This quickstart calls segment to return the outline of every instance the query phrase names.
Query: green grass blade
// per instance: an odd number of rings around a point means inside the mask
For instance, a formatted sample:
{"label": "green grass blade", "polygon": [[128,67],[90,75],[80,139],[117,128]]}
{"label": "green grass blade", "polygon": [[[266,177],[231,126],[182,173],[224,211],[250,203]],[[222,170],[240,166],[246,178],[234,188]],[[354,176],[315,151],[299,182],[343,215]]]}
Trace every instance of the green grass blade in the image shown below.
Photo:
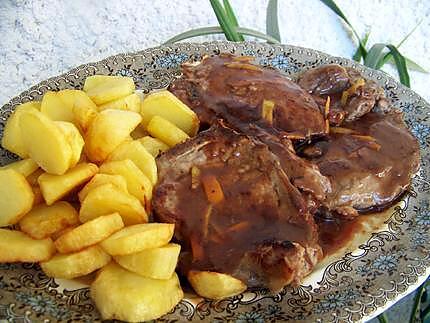
{"label": "green grass blade", "polygon": [[405,59],[394,45],[387,45],[387,47],[390,51],[394,59],[396,67],[398,71],[400,82],[404,85],[408,87],[410,87],[410,80],[406,64],[406,60]]}
{"label": "green grass blade", "polygon": [[419,311],[420,307],[421,299],[425,289],[426,285],[426,283],[423,283],[419,288],[415,296],[414,300],[414,304],[411,312],[409,321],[410,323],[414,323],[416,319],[415,319]]}
{"label": "green grass blade", "polygon": [[421,24],[423,20],[422,18],[413,29],[401,40],[397,46],[398,49],[409,37],[410,37]]}
{"label": "green grass blade", "polygon": [[[429,74],[428,73],[430,72],[412,60],[404,56],[405,60],[406,60],[406,64],[409,69],[423,73]],[[377,68],[378,69],[387,63],[389,63],[393,65],[395,65],[395,62],[391,52],[388,52],[384,57]]]}
{"label": "green grass blade", "polygon": [[[223,3],[226,14],[228,18],[234,27],[239,27],[238,22],[233,9],[229,1],[230,0],[223,0]],[[240,41],[244,41],[245,40],[243,36],[239,34],[238,36],[239,36]]]}
{"label": "green grass blade", "polygon": [[378,317],[377,317],[380,323],[388,323],[388,321],[387,317],[385,313],[380,314]]}
{"label": "green grass blade", "polygon": [[322,2],[344,20],[344,21],[351,29],[357,40],[359,44],[359,49],[361,57],[365,58],[367,54],[367,52],[365,48],[365,46],[362,41],[358,34],[352,25],[337,5],[334,0],[319,0]]}
{"label": "green grass blade", "polygon": [[[170,44],[179,41],[199,36],[214,34],[223,34],[224,32],[221,27],[217,26],[213,26],[209,27],[204,27],[190,30],[177,35],[168,40],[163,44]],[[244,35],[252,36],[256,38],[262,39],[267,41],[270,43],[279,43],[279,41],[274,38],[263,33],[252,29],[239,27],[238,26],[237,31]]]}
{"label": "green grass blade", "polygon": [[412,70],[417,71],[419,72],[428,74],[430,72],[412,60],[406,57],[405,58],[407,67]]}
{"label": "green grass blade", "polygon": [[276,0],[269,0],[267,8],[266,17],[266,34],[276,39],[280,42],[281,42],[278,19],[278,1]]}
{"label": "green grass blade", "polygon": [[[360,48],[359,46],[353,56],[353,60],[360,62],[362,57],[361,54]],[[362,43],[364,47],[366,47],[370,34],[370,30],[366,32],[362,40]]]}
{"label": "green grass blade", "polygon": [[204,27],[190,30],[179,34],[167,40],[164,44],[169,44],[177,42],[183,40],[195,37],[213,34],[222,34],[225,32],[218,26],[215,26],[211,27]]}
{"label": "green grass blade", "polygon": [[[428,74],[430,72],[412,60],[404,56],[408,69],[419,72]],[[391,53],[388,53],[389,56],[386,61],[387,62],[394,65],[395,63]]]}
{"label": "green grass blade", "polygon": [[386,45],[381,43],[377,43],[372,46],[368,52],[366,57],[364,61],[364,65],[369,67],[372,68],[376,69],[380,62],[384,58],[385,54],[384,55],[383,51],[386,46]]}
{"label": "green grass blade", "polygon": [[257,38],[266,40],[267,42],[275,44],[279,44],[280,42],[276,39],[271,36],[267,35],[263,33],[252,29],[240,27],[238,27],[237,30],[240,33],[245,35],[252,36]]}
{"label": "green grass blade", "polygon": [[227,39],[227,40],[234,41],[240,41],[240,38],[234,26],[229,20],[225,11],[219,0],[210,0],[210,3],[213,9],[221,28],[224,32]]}

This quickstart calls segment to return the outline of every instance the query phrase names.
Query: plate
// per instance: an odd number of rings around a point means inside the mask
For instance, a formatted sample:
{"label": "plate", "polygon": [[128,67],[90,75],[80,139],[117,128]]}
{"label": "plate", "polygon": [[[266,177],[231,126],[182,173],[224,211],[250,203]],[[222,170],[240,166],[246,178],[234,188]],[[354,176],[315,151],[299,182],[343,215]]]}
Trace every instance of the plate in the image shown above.
{"label": "plate", "polygon": [[[280,294],[272,295],[265,289],[255,289],[243,294],[221,301],[208,301],[188,295],[171,313],[162,317],[160,322],[174,322],[191,320],[217,322],[271,322],[286,321],[347,322],[367,320],[375,316],[418,287],[430,273],[430,210],[429,206],[430,194],[429,166],[430,162],[430,106],[417,94],[397,82],[383,72],[370,69],[350,60],[331,56],[314,50],[285,45],[272,45],[250,42],[241,43],[219,42],[185,43],[148,49],[135,53],[115,55],[99,62],[82,65],[64,74],[44,81],[15,97],[0,109],[0,129],[3,129],[6,120],[16,105],[32,100],[39,100],[46,91],[70,88],[82,88],[85,77],[95,74],[121,75],[132,77],[145,92],[166,87],[176,77],[180,75],[180,63],[199,60],[205,55],[215,55],[222,52],[254,56],[259,64],[276,68],[289,75],[327,63],[335,63],[356,68],[367,78],[375,81],[383,87],[394,106],[404,111],[406,123],[420,142],[422,158],[420,170],[413,180],[411,189],[401,202],[389,210],[388,217],[380,232],[374,232],[352,252],[344,253],[323,267],[318,269],[298,287],[287,287]],[[46,277],[35,264],[0,264],[0,318],[15,322],[48,321],[96,321],[101,320],[89,296],[89,290],[83,284],[57,280]],[[14,160],[14,156],[3,149],[0,153],[0,163],[4,164]]]}

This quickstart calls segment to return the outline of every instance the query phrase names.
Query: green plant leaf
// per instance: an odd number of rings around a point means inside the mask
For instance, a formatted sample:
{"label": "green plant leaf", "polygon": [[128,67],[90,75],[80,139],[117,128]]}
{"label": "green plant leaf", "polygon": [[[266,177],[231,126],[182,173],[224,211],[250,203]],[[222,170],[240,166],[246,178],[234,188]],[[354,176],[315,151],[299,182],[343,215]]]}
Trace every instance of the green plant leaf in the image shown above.
{"label": "green plant leaf", "polygon": [[324,4],[337,14],[339,17],[343,19],[346,24],[350,27],[357,40],[359,44],[359,49],[361,57],[366,58],[367,52],[365,48],[365,46],[362,41],[358,34],[352,25],[337,5],[334,0],[321,0]]}
{"label": "green plant leaf", "polygon": [[183,40],[195,37],[214,34],[222,34],[224,33],[220,26],[212,26],[210,27],[205,27],[193,29],[179,34],[171,38],[164,42],[164,44],[169,44],[177,42]]}
{"label": "green plant leaf", "polygon": [[[230,0],[223,0],[223,2],[226,14],[228,18],[233,25],[233,26],[238,27],[238,22],[233,9],[229,1]],[[239,37],[241,41],[243,41],[245,40],[243,36],[239,34]]]}
{"label": "green plant leaf", "polygon": [[[359,46],[356,50],[356,51],[353,56],[353,60],[360,62],[362,57],[361,54],[360,48]],[[370,30],[366,32],[362,40],[362,43],[364,47],[366,47],[370,34]]]}
{"label": "green plant leaf", "polygon": [[398,49],[410,36],[411,36],[420,25],[422,23],[423,19],[421,19],[413,29],[401,40],[397,46]]}
{"label": "green plant leaf", "polygon": [[278,16],[278,1],[276,0],[269,0],[267,8],[266,17],[266,33],[280,42],[281,40],[279,29]]}
{"label": "green plant leaf", "polygon": [[414,303],[410,316],[409,323],[414,323],[415,321],[415,319],[419,311],[420,307],[421,299],[423,294],[426,287],[426,283],[423,283],[419,288],[416,294],[414,299]]}
{"label": "green plant leaf", "polygon": [[266,40],[267,42],[275,44],[279,44],[280,42],[276,39],[271,36],[265,34],[256,30],[251,29],[242,27],[238,27],[237,30],[239,32],[242,34],[249,36],[252,36],[257,38]]}
{"label": "green plant leaf", "polygon": [[[404,56],[408,69],[428,74],[430,72],[412,60]],[[393,58],[391,54],[389,53],[388,59],[385,61],[388,62],[390,64],[394,65],[395,63]]]}
{"label": "green plant leaf", "polygon": [[390,51],[394,59],[396,67],[397,68],[400,81],[404,86],[410,87],[410,80],[406,64],[406,60],[403,56],[394,45],[388,44],[390,45],[386,45],[387,47]]}
{"label": "green plant leaf", "polygon": [[376,69],[381,60],[386,56],[383,52],[384,48],[385,49],[386,45],[381,43],[377,43],[372,46],[368,52],[366,57],[364,61],[364,65],[369,67],[372,68]]}
{"label": "green plant leaf", "polygon": [[377,317],[380,323],[388,323],[388,320],[385,313],[382,313]]}
{"label": "green plant leaf", "polygon": [[219,23],[227,39],[227,40],[239,42],[240,38],[236,30],[235,31],[235,26],[230,22],[224,9],[219,0],[210,0],[210,3],[213,9]]}
{"label": "green plant leaf", "polygon": [[[194,37],[214,34],[223,34],[224,32],[221,27],[217,26],[212,26],[210,27],[204,27],[190,30],[177,35],[168,40],[163,44],[169,44]],[[256,38],[262,39],[267,41],[270,43],[280,43],[276,39],[261,32],[252,29],[239,27],[238,26],[237,31],[244,35],[252,36]]]}

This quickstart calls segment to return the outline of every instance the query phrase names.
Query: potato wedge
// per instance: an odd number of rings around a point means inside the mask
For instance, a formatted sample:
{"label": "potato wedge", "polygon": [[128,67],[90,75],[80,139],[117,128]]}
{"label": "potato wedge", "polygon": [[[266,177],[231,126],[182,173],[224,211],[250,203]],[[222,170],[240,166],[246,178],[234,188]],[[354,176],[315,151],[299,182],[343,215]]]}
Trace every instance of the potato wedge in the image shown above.
{"label": "potato wedge", "polygon": [[105,162],[100,167],[100,173],[110,174],[115,175],[120,175],[126,180],[127,184],[127,190],[144,204],[150,201],[152,197],[152,192],[153,186],[148,178],[131,160],[127,159],[128,160]]}
{"label": "potato wedge", "polygon": [[242,281],[229,275],[221,273],[206,271],[202,271],[190,270],[187,276],[188,280],[195,291],[199,295],[206,298],[213,299],[221,299],[237,295],[245,291],[247,287]]}
{"label": "potato wedge", "polygon": [[175,125],[190,136],[197,134],[199,127],[199,120],[196,114],[187,106],[183,103],[175,96],[170,91],[165,90],[152,93],[145,97],[142,103],[142,107],[141,111],[142,115],[142,124],[147,127],[149,123],[154,116],[159,116]]}
{"label": "potato wedge", "polygon": [[1,143],[2,147],[14,153],[22,158],[28,158],[28,153],[22,139],[20,125],[20,117],[23,112],[28,111],[38,111],[40,108],[40,102],[32,101],[19,105],[8,119],[5,126]]}
{"label": "potato wedge", "polygon": [[96,279],[91,285],[90,291],[91,297],[104,320],[111,319],[117,319],[122,321],[135,322],[141,322],[156,319],[172,310],[180,301],[184,296],[179,280],[175,272],[168,280],[159,280],[144,277],[126,270],[122,268],[113,262],[111,263],[100,270]]}
{"label": "potato wedge", "polygon": [[111,183],[123,192],[128,193],[127,183],[124,177],[120,175],[102,174],[99,173],[94,176],[83,188],[78,194],[79,200],[82,204],[82,202],[91,190],[101,185]]}
{"label": "potato wedge", "polygon": [[43,196],[47,204],[47,205],[51,205],[69,193],[74,189],[78,187],[87,181],[92,177],[98,172],[98,168],[95,164],[87,163],[79,164],[62,175],[43,174],[38,178],[38,182],[42,191]]}
{"label": "potato wedge", "polygon": [[0,167],[0,170],[11,169],[15,170],[16,171],[26,177],[30,175],[36,171],[39,167],[33,160],[29,159],[25,159],[23,160],[17,161],[9,164],[2,167]]}
{"label": "potato wedge", "polygon": [[134,112],[119,110],[107,109],[98,114],[91,123],[85,138],[86,146],[86,154],[91,161],[98,162],[104,161],[109,154],[115,150],[123,141],[127,139],[132,131],[137,127],[141,120],[140,115]]}
{"label": "potato wedge", "polygon": [[147,249],[160,247],[167,244],[172,238],[174,230],[174,224],[162,223],[147,223],[143,224],[138,224],[123,228],[123,229],[115,233],[101,243],[100,244],[106,252],[112,255],[126,255],[138,252]]}
{"label": "potato wedge", "polygon": [[96,75],[87,77],[84,86],[84,90],[94,103],[101,105],[108,102],[113,101],[132,94],[135,89],[135,85],[133,79],[129,77],[115,76],[105,76]]}
{"label": "potato wedge", "polygon": [[68,202],[60,201],[50,206],[40,205],[34,208],[19,221],[19,226],[22,231],[34,239],[44,239],[51,236],[53,234],[68,227],[79,223],[78,212]]}
{"label": "potato wedge", "polygon": [[34,195],[31,187],[28,183],[23,175],[11,169],[0,170],[0,227],[16,224],[32,207],[34,199]]}
{"label": "potato wedge", "polygon": [[78,90],[63,90],[58,92],[58,95],[61,99],[71,110],[73,114],[73,123],[84,133],[86,132],[91,122],[97,114],[97,107],[84,91]]}
{"label": "potato wedge", "polygon": [[58,238],[54,243],[57,249],[61,253],[69,253],[78,251],[102,241],[111,235],[124,227],[124,225],[121,216],[117,213],[101,216],[100,216],[81,225],[71,230]]}
{"label": "potato wedge", "polygon": [[167,120],[163,118],[158,116],[154,116],[149,123],[147,129],[148,133],[152,136],[159,139],[170,147],[172,147],[187,140],[189,137],[186,133]]}
{"label": "potato wedge", "polygon": [[36,262],[48,260],[55,254],[55,248],[54,244],[50,238],[39,240],[34,240],[22,232],[13,230],[0,229],[0,263],[23,262]]}
{"label": "potato wedge", "polygon": [[112,184],[104,184],[97,187],[90,191],[82,203],[79,216],[81,222],[87,222],[99,216],[108,214],[118,212],[121,216],[125,225],[129,225],[147,222],[148,221],[148,217],[144,208],[141,204],[138,199],[131,195],[122,191]]}
{"label": "potato wedge", "polygon": [[72,156],[72,149],[66,137],[63,133],[55,124],[55,123],[42,113],[33,111],[29,112],[28,111],[21,114],[20,119],[20,129],[22,130],[21,137],[31,159],[35,161],[38,165],[48,173],[60,175],[65,173],[69,169]]}
{"label": "potato wedge", "polygon": [[175,271],[180,251],[180,245],[172,243],[170,243],[164,246],[156,248],[148,249],[135,253],[127,255],[117,256],[113,257],[115,261],[124,268],[143,276],[155,279],[169,279]]}
{"label": "potato wedge", "polygon": [[70,279],[86,275],[104,266],[110,262],[111,257],[98,246],[92,246],[76,253],[68,254],[57,254],[49,260],[40,263],[40,266],[47,276],[57,278]]}
{"label": "potato wedge", "polygon": [[[52,234],[51,239],[54,241],[58,239],[61,236],[72,230],[79,225],[75,225],[63,229]],[[55,246],[55,243],[54,244]]]}
{"label": "potato wedge", "polygon": [[107,161],[118,161],[130,159],[143,173],[150,180],[152,185],[155,185],[157,181],[157,168],[156,164],[155,159],[143,146],[140,142],[136,141],[126,141],[120,145],[111,153],[107,159]]}
{"label": "potato wedge", "polygon": [[60,121],[73,122],[74,118],[72,107],[63,102],[57,92],[49,91],[44,94],[42,99],[40,111],[47,116],[52,120],[56,121]]}
{"label": "potato wedge", "polygon": [[113,109],[124,110],[133,111],[139,113],[141,109],[141,100],[139,96],[137,94],[133,93],[125,97],[112,101],[106,103],[98,106],[98,110],[101,111],[107,109]]}
{"label": "potato wedge", "polygon": [[150,136],[146,136],[138,140],[153,157],[156,158],[160,153],[165,151],[169,149],[169,148],[170,147],[160,140],[156,138],[154,138]]}
{"label": "potato wedge", "polygon": [[81,158],[81,154],[85,143],[79,131],[74,124],[68,122],[56,121],[55,123],[65,136],[72,150],[72,155],[69,167],[75,167],[78,162],[79,162]]}

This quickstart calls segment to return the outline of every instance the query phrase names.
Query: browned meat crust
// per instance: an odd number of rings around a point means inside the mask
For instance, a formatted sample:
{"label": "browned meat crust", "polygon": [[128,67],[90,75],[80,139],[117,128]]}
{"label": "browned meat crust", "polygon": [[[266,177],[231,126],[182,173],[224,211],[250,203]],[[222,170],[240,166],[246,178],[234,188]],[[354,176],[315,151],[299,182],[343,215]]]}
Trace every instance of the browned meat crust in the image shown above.
{"label": "browned meat crust", "polygon": [[[252,138],[238,133],[222,125],[217,125],[213,128],[199,134],[194,138],[168,151],[158,158],[159,182],[154,191],[153,209],[157,219],[165,222],[176,223],[175,236],[182,244],[185,252],[181,262],[181,270],[185,272],[190,269],[211,270],[230,274],[245,281],[250,286],[268,286],[275,291],[292,282],[298,282],[309,273],[322,255],[318,242],[317,228],[311,215],[308,210],[306,201],[294,186],[282,168],[278,157],[271,152],[266,145]],[[224,199],[217,203],[210,203],[203,187],[203,180],[209,176],[214,176],[222,188]],[[198,177],[190,175],[193,167],[198,169]]]}

